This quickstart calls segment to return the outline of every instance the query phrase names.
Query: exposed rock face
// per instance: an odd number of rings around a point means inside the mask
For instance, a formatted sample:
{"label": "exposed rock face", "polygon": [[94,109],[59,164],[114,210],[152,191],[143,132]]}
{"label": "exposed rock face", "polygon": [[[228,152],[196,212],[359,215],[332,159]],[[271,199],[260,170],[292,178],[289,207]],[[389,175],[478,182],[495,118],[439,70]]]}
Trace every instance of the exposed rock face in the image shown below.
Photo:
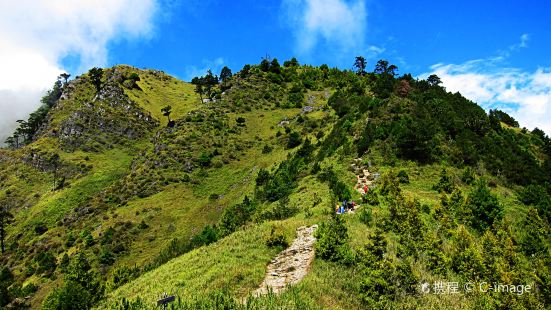
{"label": "exposed rock face", "polygon": [[[53,131],[53,135],[58,137],[64,148],[71,149],[81,148],[84,144],[102,141],[109,144],[122,142],[126,139],[132,140],[142,138],[154,128],[158,126],[158,122],[125,95],[123,90],[117,81],[121,78],[114,72],[109,72],[107,76],[107,81],[93,99],[80,104],[76,102],[64,103],[71,98],[70,89],[74,89],[77,82],[71,84],[69,92],[62,94],[64,104],[60,105],[59,109],[74,109],[60,124],[58,129]],[[78,109],[66,105],[78,105]],[[78,82],[85,83],[85,79],[80,79]]]}
{"label": "exposed rock face", "polygon": [[314,258],[314,244],[315,240],[314,233],[318,226],[314,225],[309,227],[304,226],[297,228],[297,236],[290,247],[279,253],[271,262],[268,266],[266,275],[264,280],[260,286],[253,294],[255,296],[266,294],[271,290],[275,293],[281,292],[289,285],[293,285],[299,282],[307,275],[310,266]]}

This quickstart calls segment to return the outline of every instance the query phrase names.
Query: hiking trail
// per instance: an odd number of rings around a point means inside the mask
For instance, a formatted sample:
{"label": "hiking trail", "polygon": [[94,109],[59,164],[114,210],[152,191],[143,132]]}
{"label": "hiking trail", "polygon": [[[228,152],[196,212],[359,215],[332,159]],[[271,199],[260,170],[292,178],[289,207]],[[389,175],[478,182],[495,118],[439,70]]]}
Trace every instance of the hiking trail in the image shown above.
{"label": "hiking trail", "polygon": [[279,253],[268,265],[266,275],[261,285],[252,295],[257,297],[268,293],[270,289],[276,294],[282,291],[289,285],[293,285],[301,281],[307,275],[310,266],[314,258],[314,243],[315,241],[314,232],[319,225],[313,225],[309,227],[304,226],[297,228],[297,236],[294,240],[291,246]]}

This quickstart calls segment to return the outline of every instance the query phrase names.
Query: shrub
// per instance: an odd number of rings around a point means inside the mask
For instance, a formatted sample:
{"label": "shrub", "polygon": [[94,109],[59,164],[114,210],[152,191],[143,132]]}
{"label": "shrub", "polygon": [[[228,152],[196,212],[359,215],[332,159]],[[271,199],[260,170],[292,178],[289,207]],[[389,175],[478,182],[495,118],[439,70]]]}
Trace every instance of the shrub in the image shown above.
{"label": "shrub", "polygon": [[461,176],[461,181],[468,185],[472,185],[476,178],[476,176],[474,170],[470,167],[466,167],[463,171],[462,175]]}
{"label": "shrub", "polygon": [[363,202],[373,206],[379,205],[379,198],[378,193],[374,190],[372,189],[362,196],[362,200]]}
{"label": "shrub", "polygon": [[70,309],[88,309],[92,306],[90,293],[85,290],[80,284],[76,283],[69,282],[60,288],[55,288],[49,296],[43,301],[41,309],[47,310]]}
{"label": "shrub", "polygon": [[211,163],[211,158],[207,153],[203,152],[198,159],[199,164],[204,167],[209,167]]}
{"label": "shrub", "polygon": [[299,133],[292,131],[289,135],[287,144],[287,148],[290,149],[294,148],[298,146],[302,143],[302,140]]}
{"label": "shrub", "polygon": [[264,146],[262,150],[262,154],[266,154],[270,153],[273,149],[272,147],[267,144],[265,145]]}
{"label": "shrub", "polygon": [[263,185],[265,185],[270,178],[270,173],[265,169],[261,168],[258,173],[256,180],[256,184],[260,186]]}
{"label": "shrub", "polygon": [[333,214],[330,220],[321,223],[315,234],[317,240],[315,246],[316,252],[316,256],[329,261],[345,261],[351,256],[351,250],[348,244],[349,237],[347,227],[346,227],[344,218],[333,213]]}
{"label": "shrub", "polygon": [[100,264],[107,265],[112,265],[115,261],[115,257],[113,253],[111,251],[104,249],[101,253],[99,257],[99,260]]}
{"label": "shrub", "polygon": [[69,232],[67,235],[67,240],[66,238],[65,246],[68,248],[73,246],[76,240],[76,239],[72,233],[73,232]]}
{"label": "shrub", "polygon": [[256,202],[251,201],[246,195],[242,203],[231,206],[225,209],[219,221],[219,226],[220,236],[222,237],[230,234],[237,230],[237,229],[251,219],[252,214],[256,208]]}
{"label": "shrub", "polygon": [[503,213],[503,206],[499,202],[497,196],[491,193],[486,182],[482,180],[480,180],[473,191],[468,196],[466,202],[466,207],[470,210],[472,215],[471,222],[472,227],[481,231],[485,230],[495,222],[501,220]]}
{"label": "shrub", "polygon": [[550,198],[549,197],[546,190],[544,186],[538,185],[528,185],[523,188],[518,194],[518,198],[523,204],[528,205],[536,205],[545,200]]}
{"label": "shrub", "polygon": [[293,216],[299,212],[299,208],[295,206],[289,205],[289,198],[282,198],[276,205],[273,209],[265,211],[260,215],[260,219],[265,220],[283,220],[289,218]]}
{"label": "shrub", "polygon": [[138,226],[138,228],[144,230],[142,229],[146,229],[149,228],[149,224],[148,226],[143,219],[142,220]]}
{"label": "shrub", "polygon": [[405,170],[400,170],[397,175],[399,182],[403,184],[409,184],[409,176]]}
{"label": "shrub", "polygon": [[270,234],[265,238],[266,244],[269,247],[280,247],[284,248],[288,247],[288,243],[284,234],[280,229],[272,226],[271,229]]}
{"label": "shrub", "polygon": [[217,241],[219,238],[220,231],[214,226],[208,225],[206,225],[201,232],[201,233],[195,236],[192,241],[195,245],[207,245]]}
{"label": "shrub", "polygon": [[56,267],[57,260],[56,259],[49,251],[42,251],[37,254],[37,255],[34,260],[35,260],[36,266],[35,273],[40,275],[44,274],[48,277],[49,276],[55,271]]}
{"label": "shrub", "polygon": [[439,192],[444,192],[449,194],[453,191],[454,187],[454,186],[445,168],[441,170],[439,182],[433,186],[433,190],[435,190]]}
{"label": "shrub", "polygon": [[113,289],[123,285],[123,284],[127,283],[136,278],[139,276],[140,272],[139,268],[135,267],[132,267],[123,266],[116,268],[113,272],[112,277],[110,283],[111,288]]}
{"label": "shrub", "polygon": [[371,223],[373,217],[372,214],[372,210],[366,206],[362,208],[359,213],[359,220],[364,224],[369,226]]}

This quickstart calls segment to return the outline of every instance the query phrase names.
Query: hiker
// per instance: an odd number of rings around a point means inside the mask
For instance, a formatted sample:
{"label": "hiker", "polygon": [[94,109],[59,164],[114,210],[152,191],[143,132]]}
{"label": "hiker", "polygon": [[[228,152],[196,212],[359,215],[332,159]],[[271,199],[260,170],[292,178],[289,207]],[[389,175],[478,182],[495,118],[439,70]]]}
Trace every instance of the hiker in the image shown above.
{"label": "hiker", "polygon": [[363,191],[364,189],[364,194],[368,194],[367,193],[369,189],[367,183],[365,186],[364,184]]}
{"label": "hiker", "polygon": [[340,206],[337,202],[335,210],[336,214],[340,214],[339,210],[340,208]]}

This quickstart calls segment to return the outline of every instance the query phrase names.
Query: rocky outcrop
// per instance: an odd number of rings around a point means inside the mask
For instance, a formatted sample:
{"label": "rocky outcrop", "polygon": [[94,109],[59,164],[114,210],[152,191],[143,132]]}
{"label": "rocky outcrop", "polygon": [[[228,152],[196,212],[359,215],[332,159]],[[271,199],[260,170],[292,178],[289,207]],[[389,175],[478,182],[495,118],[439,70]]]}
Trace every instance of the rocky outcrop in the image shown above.
{"label": "rocky outcrop", "polygon": [[[129,99],[119,84],[120,75],[115,68],[112,72],[106,73],[107,81],[92,99],[81,102],[74,101],[60,105],[60,109],[72,110],[68,116],[61,121],[58,129],[54,130],[53,135],[59,139],[63,147],[69,149],[74,149],[86,147],[91,148],[97,147],[97,143],[112,144],[124,143],[124,140],[133,140],[141,138],[147,135],[158,125],[158,121],[154,120],[151,115],[142,109],[135,103]],[[71,94],[63,92],[64,101],[71,100]],[[78,86],[74,83],[67,89],[74,89],[78,87],[85,87],[85,85]],[[81,78],[80,83],[86,83]],[[95,144],[93,146],[86,144]]]}

